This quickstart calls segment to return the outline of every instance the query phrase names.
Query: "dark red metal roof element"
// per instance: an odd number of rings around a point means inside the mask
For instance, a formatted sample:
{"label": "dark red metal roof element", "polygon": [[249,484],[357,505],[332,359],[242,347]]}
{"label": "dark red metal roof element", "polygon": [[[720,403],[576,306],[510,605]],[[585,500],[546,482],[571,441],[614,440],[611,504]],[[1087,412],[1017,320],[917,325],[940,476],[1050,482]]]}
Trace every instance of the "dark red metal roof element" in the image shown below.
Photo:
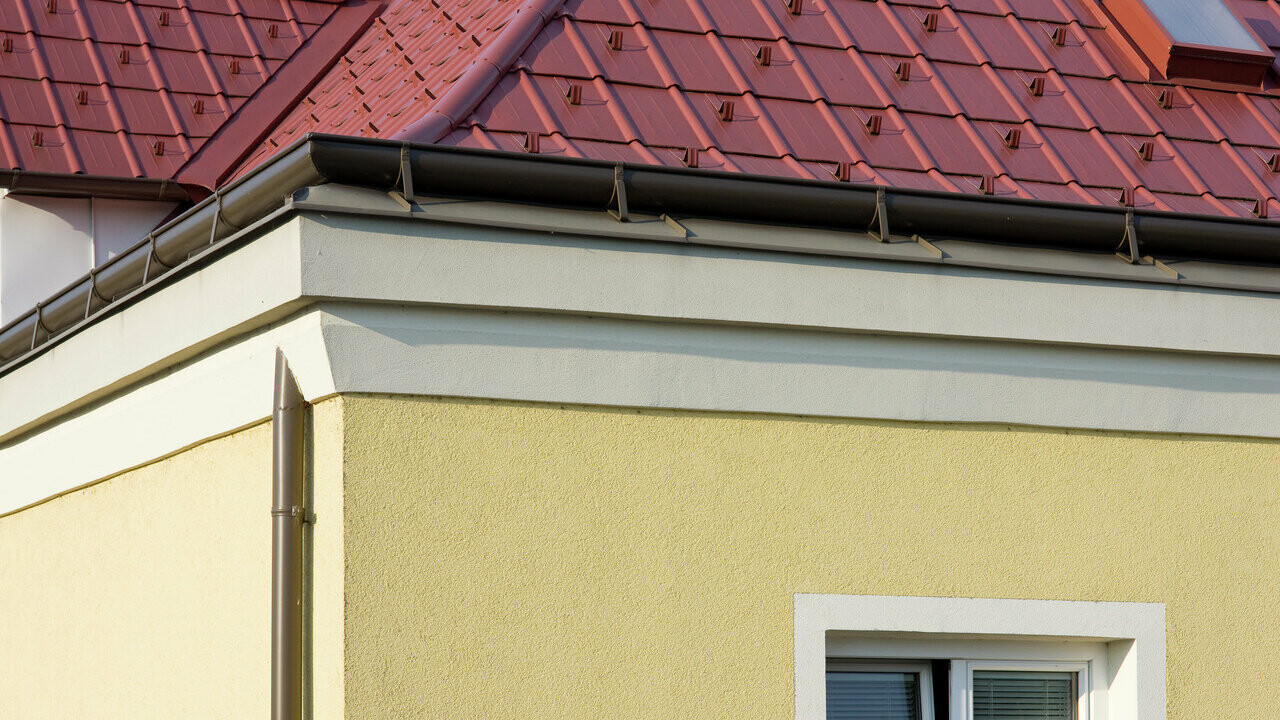
{"label": "dark red metal roof element", "polygon": [[[594,0],[385,0],[378,16],[288,111],[293,94],[260,93],[237,120],[179,176],[210,188],[245,170],[309,131],[388,138],[762,174],[1237,216],[1259,212],[1275,216],[1280,179],[1280,111],[1274,71],[1255,91],[1154,80],[1150,63],[1096,0]],[[295,24],[322,23],[335,9],[316,0],[58,0],[72,7],[144,8],[235,19],[236,28],[270,25],[265,8],[316,14]],[[1224,0],[1252,33],[1272,48],[1280,47],[1280,5],[1249,0]],[[152,96],[192,92],[188,75],[166,72],[150,86]],[[173,54],[196,61],[223,51],[211,20],[203,54],[184,47]],[[45,0],[23,0],[28,25]],[[45,129],[68,127],[64,118],[40,116]],[[137,120],[162,121],[173,115],[162,108]],[[231,174],[219,167],[251,152]],[[95,39],[99,64],[112,58]],[[107,37],[96,25],[80,37]],[[296,78],[307,77],[311,59],[299,66]],[[206,138],[223,122],[205,127]]]}
{"label": "dark red metal roof element", "polygon": [[[309,131],[443,143],[517,151],[806,178],[1237,216],[1268,211],[1280,188],[1280,107],[1273,77],[1254,92],[1154,80],[1147,60],[1095,0],[807,0],[797,6],[775,0],[428,0],[389,0],[379,18],[237,171],[242,172]],[[1262,41],[1280,47],[1280,6],[1251,0],[1225,0]]]}
{"label": "dark red metal roof element", "polygon": [[6,0],[0,4],[0,168],[28,171],[172,180],[180,167],[332,16],[340,0]]}
{"label": "dark red metal roof element", "polygon": [[232,172],[275,128],[280,119],[297,106],[307,91],[325,71],[333,65],[381,11],[382,6],[373,0],[348,0],[332,13],[329,18],[260,88],[218,131],[212,138],[199,148],[177,174],[177,180],[185,186],[212,190],[221,186]]}
{"label": "dark red metal roof element", "polygon": [[442,136],[462,121],[493,87],[561,4],[562,0],[389,0],[379,18],[314,88],[240,170],[248,169],[305,133],[322,129],[326,132],[369,137],[391,137],[420,122],[426,134]]}

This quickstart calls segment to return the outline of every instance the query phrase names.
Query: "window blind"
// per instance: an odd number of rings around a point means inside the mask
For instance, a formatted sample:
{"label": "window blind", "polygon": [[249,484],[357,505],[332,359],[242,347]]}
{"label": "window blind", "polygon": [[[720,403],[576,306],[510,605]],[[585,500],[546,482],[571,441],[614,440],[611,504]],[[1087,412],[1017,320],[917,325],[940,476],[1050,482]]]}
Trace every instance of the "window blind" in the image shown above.
{"label": "window blind", "polygon": [[918,673],[902,672],[866,672],[828,671],[826,676],[827,720],[920,720],[920,683]]}
{"label": "window blind", "polygon": [[1075,673],[1062,672],[974,671],[973,676],[973,720],[1076,720]]}

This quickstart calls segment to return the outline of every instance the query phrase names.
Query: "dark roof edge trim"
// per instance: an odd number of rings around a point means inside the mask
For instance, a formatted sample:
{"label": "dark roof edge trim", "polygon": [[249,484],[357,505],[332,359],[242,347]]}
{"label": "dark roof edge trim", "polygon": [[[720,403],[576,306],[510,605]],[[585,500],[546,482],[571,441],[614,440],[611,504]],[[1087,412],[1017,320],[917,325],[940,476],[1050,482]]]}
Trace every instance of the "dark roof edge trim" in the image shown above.
{"label": "dark roof edge trim", "polygon": [[0,183],[9,193],[58,197],[95,197],[102,198],[182,202],[190,199],[188,194],[178,183],[171,180],[130,178],[76,174],[33,172],[12,169],[0,171]]}
{"label": "dark roof edge trim", "polygon": [[408,167],[414,193],[600,210],[617,208],[620,194],[630,212],[863,232],[885,220],[891,234],[1109,253],[1128,246],[1130,217],[1139,255],[1238,264],[1280,265],[1280,224],[1254,219],[1217,217],[1011,199],[841,183],[772,178],[692,169],[679,169],[313,134],[304,138],[160,228],[134,246],[0,329],[0,375],[30,358],[69,329],[120,308],[114,301],[166,275],[170,269],[280,209],[298,189],[328,182],[387,190],[404,187],[402,168]]}

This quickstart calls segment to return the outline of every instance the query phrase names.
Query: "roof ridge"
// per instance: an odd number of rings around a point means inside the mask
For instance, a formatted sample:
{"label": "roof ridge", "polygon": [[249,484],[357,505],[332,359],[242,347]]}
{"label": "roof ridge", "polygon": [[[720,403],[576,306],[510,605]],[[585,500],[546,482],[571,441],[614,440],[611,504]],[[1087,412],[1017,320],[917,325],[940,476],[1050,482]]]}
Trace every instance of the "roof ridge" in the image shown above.
{"label": "roof ridge", "polygon": [[437,142],[461,123],[488,95],[564,4],[565,0],[526,0],[508,22],[508,26],[432,106],[423,117],[396,133],[392,138],[427,143]]}

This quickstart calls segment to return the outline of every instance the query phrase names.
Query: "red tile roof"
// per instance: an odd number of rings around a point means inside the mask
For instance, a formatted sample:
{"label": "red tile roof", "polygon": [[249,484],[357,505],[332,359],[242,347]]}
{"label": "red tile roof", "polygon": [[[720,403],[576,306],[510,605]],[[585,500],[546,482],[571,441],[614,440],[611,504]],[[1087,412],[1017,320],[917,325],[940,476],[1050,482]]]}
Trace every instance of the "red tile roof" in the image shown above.
{"label": "red tile roof", "polygon": [[[306,40],[345,31],[326,27],[340,10],[341,0],[8,0],[0,4],[0,166],[30,171],[169,179],[274,75],[289,64]],[[309,84],[324,67],[312,67],[304,80]],[[331,63],[341,47],[327,58],[312,57],[321,64]]]}
{"label": "red tile roof", "polygon": [[[290,57],[301,38],[338,22],[335,5],[312,0],[60,0],[92,22],[92,34],[36,15],[45,0],[20,0],[26,11],[0,14],[0,25],[27,29],[17,40],[46,44],[37,67],[25,57],[0,56],[0,70],[27,80],[0,85],[6,128],[4,149],[18,166],[42,155],[24,137],[39,126],[59,143],[62,135],[95,131],[94,140],[76,138],[76,153],[51,153],[50,169],[116,168],[116,174],[156,176],[168,171],[189,184],[210,187],[252,167],[310,131],[680,166],[686,164],[740,172],[860,182],[1095,204],[1128,202],[1154,209],[1243,216],[1258,202],[1280,214],[1280,176],[1267,166],[1280,151],[1280,111],[1275,72],[1259,89],[1192,87],[1151,78],[1150,67],[1095,0],[804,0],[792,3],[766,0],[388,0],[341,57],[328,65],[299,67],[295,77],[319,76],[296,90],[303,100],[282,104],[279,93],[260,93],[237,113],[257,118],[232,132],[218,119],[194,120],[185,105],[202,93],[219,112],[235,111],[254,87],[225,76],[209,58],[238,57],[262,79]],[[200,43],[160,40],[165,30],[149,23],[146,50],[165,73],[135,77],[108,63],[116,43],[137,39],[139,24],[96,17],[155,14],[164,3],[198,20]],[[110,107],[40,102],[54,66],[66,77],[81,74],[61,95],[85,82],[114,92]],[[1280,4],[1226,0],[1265,42],[1280,48]],[[153,140],[172,138],[180,154],[164,169],[146,152]],[[269,56],[263,27],[284,27],[288,14],[292,40]],[[215,146],[178,169],[210,134]],[[121,146],[133,147],[136,158],[120,161]],[[75,57],[96,48],[96,64]],[[347,0],[342,10],[367,3]]]}

